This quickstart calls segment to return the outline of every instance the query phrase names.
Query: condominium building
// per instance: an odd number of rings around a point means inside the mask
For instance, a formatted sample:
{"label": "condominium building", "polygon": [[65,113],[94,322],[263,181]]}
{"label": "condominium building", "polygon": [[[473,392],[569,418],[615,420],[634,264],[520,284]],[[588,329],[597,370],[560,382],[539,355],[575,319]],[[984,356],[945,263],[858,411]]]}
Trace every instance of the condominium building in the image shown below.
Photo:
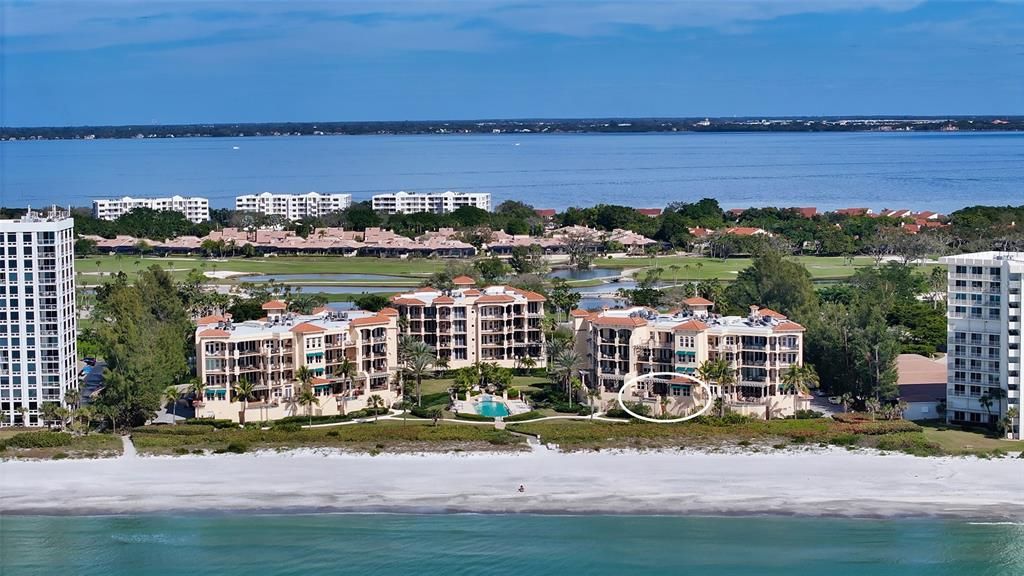
{"label": "condominium building", "polygon": [[372,197],[372,210],[389,214],[401,213],[406,214],[426,212],[441,214],[451,213],[464,206],[471,206],[487,211],[491,211],[491,197],[489,193],[469,193],[448,191],[441,193],[410,193],[402,191],[397,193],[387,194],[379,194]]}
{"label": "condominium building", "polygon": [[344,210],[350,207],[352,198],[350,194],[337,193],[323,194],[312,192],[304,194],[276,194],[268,192],[258,194],[243,195],[236,197],[235,208],[239,211],[254,212],[267,215],[278,215],[293,221],[309,217],[313,218]]}
{"label": "condominium building", "polygon": [[492,286],[481,289],[473,288],[473,278],[463,276],[455,278],[456,289],[449,291],[425,289],[392,297],[393,304],[403,319],[402,333],[424,342],[435,348],[438,356],[448,361],[449,368],[454,369],[470,366],[477,362],[495,363],[505,368],[546,367],[545,338],[542,326],[545,298],[540,294],[505,286]]}
{"label": "condominium building", "polygon": [[684,310],[666,315],[644,307],[609,310],[594,313],[578,310],[571,312],[578,351],[588,362],[585,385],[600,389],[602,406],[611,407],[624,383],[642,374],[663,373],[679,374],[641,382],[623,392],[624,400],[649,404],[653,413],[677,416],[688,414],[711,399],[695,400],[690,376],[695,376],[701,364],[708,360],[725,359],[734,370],[735,384],[722,391],[711,385],[712,396],[722,396],[733,411],[757,417],[781,417],[807,407],[808,399],[784,388],[783,379],[790,366],[802,364],[804,328],[777,312],[752,306],[748,316],[723,316],[711,313],[713,303],[702,298],[684,300]]}
{"label": "condominium building", "polygon": [[54,209],[47,215],[31,212],[16,220],[0,220],[0,248],[5,256],[0,262],[0,411],[2,424],[42,425],[42,404],[47,403],[63,404],[66,391],[77,389],[76,306],[73,243],[73,221],[68,213]]}
{"label": "condominium building", "polygon": [[159,211],[173,211],[181,213],[191,222],[198,223],[209,220],[209,199],[198,197],[184,197],[176,195],[171,197],[153,198],[135,198],[127,196],[113,199],[99,199],[93,201],[93,216],[98,219],[109,220],[114,220],[138,208],[146,208]]}
{"label": "condominium building", "polygon": [[1007,437],[1020,438],[1021,303],[1022,279],[1024,272],[1024,252],[980,252],[940,258],[940,262],[948,266],[948,371],[946,415],[947,422],[980,425],[1003,423],[1011,409],[1018,414],[1007,427]]}
{"label": "condominium building", "polygon": [[[400,398],[401,390],[392,377],[397,368],[397,311],[387,308],[378,313],[358,311],[336,312],[324,308],[307,315],[289,313],[284,301],[271,301],[262,306],[267,315],[263,319],[236,323],[226,316],[210,316],[198,320],[195,335],[198,379],[205,385],[203,396],[195,402],[197,416],[241,420],[241,406],[233,388],[243,379],[255,385],[255,399],[246,403],[245,421],[272,420],[295,415],[334,415],[365,408],[370,395],[379,395],[388,407]],[[299,403],[302,384],[295,379],[299,366],[307,366],[314,376],[311,385],[319,404],[307,407]],[[351,367],[351,374],[345,374],[343,368],[346,364]]]}

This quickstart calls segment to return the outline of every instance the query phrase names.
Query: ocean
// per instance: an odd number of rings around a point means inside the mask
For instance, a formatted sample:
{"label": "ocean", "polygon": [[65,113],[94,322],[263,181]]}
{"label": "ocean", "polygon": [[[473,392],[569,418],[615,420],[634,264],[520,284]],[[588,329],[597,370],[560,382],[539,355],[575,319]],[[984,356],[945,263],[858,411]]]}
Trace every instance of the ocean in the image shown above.
{"label": "ocean", "polygon": [[1024,204],[1024,133],[874,133],[570,134],[274,137],[0,142],[0,204],[5,206],[90,205],[93,198],[127,195],[141,196],[194,195],[209,197],[214,207],[233,207],[235,195],[264,192],[349,192],[359,201],[379,192],[456,190],[491,192],[494,204],[513,198],[544,208],[613,203],[643,207],[661,207],[670,202],[716,197],[724,207],[777,206],[855,207],[929,209],[947,213],[972,204]]}
{"label": "ocean", "polygon": [[7,576],[63,574],[117,576],[140,576],[182,573],[192,576],[352,574],[359,575],[590,575],[699,574],[713,576],[887,575],[978,576],[1024,574],[1024,526],[929,519],[856,520],[852,519],[776,517],[533,516],[529,515],[384,515],[276,515],[43,517],[9,516],[0,518],[0,574]]}

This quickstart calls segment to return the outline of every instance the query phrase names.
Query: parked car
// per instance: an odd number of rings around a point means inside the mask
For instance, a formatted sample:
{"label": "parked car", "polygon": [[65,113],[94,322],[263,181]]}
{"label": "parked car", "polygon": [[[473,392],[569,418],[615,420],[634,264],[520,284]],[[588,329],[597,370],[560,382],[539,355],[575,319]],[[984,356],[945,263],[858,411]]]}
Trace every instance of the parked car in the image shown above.
{"label": "parked car", "polygon": [[84,363],[90,366],[95,366],[96,362],[96,358],[92,357],[86,357],[82,359]]}
{"label": "parked car", "polygon": [[839,396],[832,396],[828,398],[828,402],[831,404],[836,405],[841,405],[842,403],[842,398]]}

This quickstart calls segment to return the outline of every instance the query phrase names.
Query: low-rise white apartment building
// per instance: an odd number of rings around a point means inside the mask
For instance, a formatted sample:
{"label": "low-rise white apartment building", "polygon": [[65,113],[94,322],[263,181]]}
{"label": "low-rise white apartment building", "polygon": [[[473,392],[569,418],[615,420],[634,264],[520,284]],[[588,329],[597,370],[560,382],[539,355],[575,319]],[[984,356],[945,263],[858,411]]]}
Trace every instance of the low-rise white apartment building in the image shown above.
{"label": "low-rise white apartment building", "polygon": [[265,192],[260,194],[241,195],[236,197],[235,206],[237,211],[253,212],[268,215],[278,215],[293,221],[309,217],[313,218],[344,210],[351,206],[352,198],[351,194],[337,193],[322,194],[317,192],[311,192],[304,194],[278,194]]}
{"label": "low-rise white apartment building", "polygon": [[372,210],[389,214],[401,213],[406,214],[426,212],[438,214],[450,213],[464,206],[471,206],[487,211],[491,211],[491,195],[487,193],[470,193],[449,191],[441,193],[412,193],[402,191],[395,193],[373,195],[372,200]]}
{"label": "low-rise white apartment building", "polygon": [[54,209],[48,214],[31,212],[18,219],[0,220],[0,249],[7,257],[0,260],[0,425],[43,425],[42,406],[47,403],[64,404],[66,391],[77,389],[76,307],[73,220],[67,212]]}
{"label": "low-rise white apartment building", "polygon": [[114,220],[138,208],[146,208],[159,211],[173,211],[181,213],[191,222],[198,223],[209,220],[209,202],[207,198],[197,197],[185,197],[177,195],[171,197],[149,198],[135,198],[127,196],[120,198],[93,200],[93,216],[98,219],[109,220]]}
{"label": "low-rise white apartment building", "polygon": [[403,319],[402,333],[426,343],[436,349],[438,357],[446,359],[450,369],[468,367],[479,361],[493,363],[506,368],[518,368],[532,365],[525,358],[531,358],[533,367],[540,368],[546,367],[545,338],[542,326],[545,298],[540,294],[505,286],[492,286],[481,289],[473,288],[473,278],[461,276],[455,279],[456,289],[448,291],[425,289],[392,297],[393,304]]}
{"label": "low-rise white apartment building", "polygon": [[[242,404],[236,401],[234,387],[243,378],[254,385],[256,400],[248,402],[244,416],[246,421],[273,420],[307,413],[307,407],[298,403],[302,384],[295,379],[299,366],[307,366],[315,376],[311,384],[319,404],[308,408],[312,415],[335,415],[365,408],[370,395],[379,395],[388,407],[401,398],[401,391],[392,377],[397,368],[398,311],[385,309],[378,313],[360,311],[340,312],[320,309],[309,315],[289,313],[285,301],[272,301],[265,304],[266,318],[236,323],[223,316],[211,316],[198,320],[195,336],[198,379],[205,385],[204,396],[195,403],[196,416],[240,420]],[[353,368],[348,376],[341,371],[346,362]]]}
{"label": "low-rise white apartment building", "polygon": [[[982,425],[1005,424],[1007,437],[1020,439],[1021,301],[1024,271],[1024,252],[980,252],[943,257],[939,261],[948,266],[948,323],[946,419],[951,423]],[[1007,422],[1011,410],[1018,416]]]}
{"label": "low-rise white apartment building", "polygon": [[[808,406],[808,398],[784,389],[783,379],[789,367],[803,364],[803,327],[777,312],[752,306],[749,316],[721,316],[710,312],[713,303],[702,298],[691,298],[684,302],[685,311],[666,314],[642,307],[590,312],[578,310],[571,314],[576,334],[577,351],[589,360],[586,385],[600,388],[602,408],[614,407],[619,391],[628,380],[646,373],[675,373],[681,377],[641,382],[624,392],[624,400],[648,404],[653,414],[684,416],[721,394],[731,410],[754,417],[784,417]],[[724,358],[735,371],[735,384],[721,391],[712,385],[712,398],[696,399],[688,375],[695,376],[702,362]]]}

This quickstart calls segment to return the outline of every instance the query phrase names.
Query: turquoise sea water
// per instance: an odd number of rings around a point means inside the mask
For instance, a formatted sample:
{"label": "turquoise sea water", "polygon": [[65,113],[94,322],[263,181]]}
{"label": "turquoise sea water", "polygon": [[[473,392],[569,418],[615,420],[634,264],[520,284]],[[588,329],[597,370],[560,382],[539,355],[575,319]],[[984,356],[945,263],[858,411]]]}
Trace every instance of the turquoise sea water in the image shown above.
{"label": "turquoise sea water", "polygon": [[365,575],[445,574],[456,575],[570,575],[673,574],[785,576],[908,575],[1018,575],[1024,573],[1024,525],[982,525],[935,519],[863,520],[765,517],[739,518],[608,516],[440,515],[232,515],[220,516],[0,517],[0,574],[7,576],[63,574],[118,576],[141,576],[177,573],[194,576],[352,574]]}

